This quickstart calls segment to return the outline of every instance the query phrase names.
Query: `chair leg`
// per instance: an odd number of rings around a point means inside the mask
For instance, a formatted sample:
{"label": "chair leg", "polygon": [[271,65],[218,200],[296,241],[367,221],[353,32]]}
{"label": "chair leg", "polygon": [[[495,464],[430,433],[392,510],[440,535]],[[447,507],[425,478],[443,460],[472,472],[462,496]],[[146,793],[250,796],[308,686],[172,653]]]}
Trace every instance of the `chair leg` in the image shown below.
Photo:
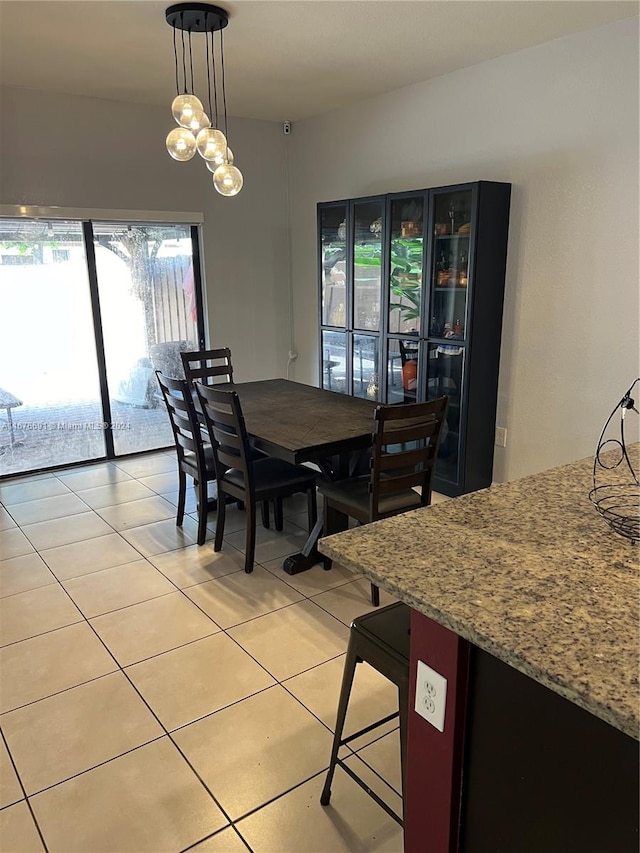
{"label": "chair leg", "polygon": [[197,544],[200,546],[204,544],[206,537],[207,529],[206,525],[207,521],[208,497],[208,483],[203,477],[198,484],[198,527]]}
{"label": "chair leg", "polygon": [[371,582],[371,602],[373,606],[378,607],[380,603],[380,594],[379,587]]}
{"label": "chair leg", "polygon": [[222,550],[223,539],[226,513],[226,495],[218,486],[217,514],[216,519],[216,527],[214,545],[214,551],[218,552]]}
{"label": "chair leg", "polygon": [[253,498],[249,498],[246,503],[246,533],[245,556],[245,573],[251,573],[253,569],[255,551],[256,529],[256,507]]}
{"label": "chair leg", "polygon": [[356,666],[358,662],[352,635],[351,634],[346,656],[334,735],[330,763],[320,800],[321,804],[325,806],[329,804],[331,795],[331,785],[335,769],[347,712],[350,695],[354,678]]}
{"label": "chair leg", "polygon": [[[270,525],[269,500],[265,500],[261,502],[261,507],[262,523],[264,528],[269,529]],[[277,528],[277,521],[276,523],[276,530]]]}
{"label": "chair leg", "polygon": [[[335,518],[331,505],[327,497],[325,495],[323,502],[323,520],[324,524],[323,535],[326,536],[334,532],[333,527],[334,518]],[[331,570],[332,566],[332,559],[327,556],[323,556],[323,567],[325,571]]]}
{"label": "chair leg", "polygon": [[274,524],[276,531],[281,532],[284,526],[283,513],[283,503],[281,497],[276,497],[274,500]]}
{"label": "chair leg", "polygon": [[178,503],[176,519],[176,526],[181,527],[183,524],[186,496],[186,475],[183,470],[179,469],[178,476],[179,474],[179,486]]}
{"label": "chair leg", "polygon": [[313,484],[307,491],[308,528],[309,533],[311,533],[316,522],[317,518],[317,503],[316,488]]}

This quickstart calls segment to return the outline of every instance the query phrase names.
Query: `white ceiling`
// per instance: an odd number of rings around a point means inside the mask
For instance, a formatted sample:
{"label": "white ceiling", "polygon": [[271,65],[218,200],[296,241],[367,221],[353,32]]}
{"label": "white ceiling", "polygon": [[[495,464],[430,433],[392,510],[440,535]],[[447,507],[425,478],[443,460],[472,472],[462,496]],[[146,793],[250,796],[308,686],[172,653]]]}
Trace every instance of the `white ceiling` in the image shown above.
{"label": "white ceiling", "polygon": [[[228,108],[231,115],[270,120],[298,120],[544,42],[638,14],[639,3],[598,0],[232,0],[216,0],[229,12],[230,21],[225,33]],[[47,0],[1,0],[0,5],[0,80],[5,84],[140,103],[169,104],[175,92],[172,32],[163,14],[170,3],[153,0]],[[195,63],[196,92],[205,92],[204,59]],[[193,35],[193,44],[199,47],[204,37]]]}

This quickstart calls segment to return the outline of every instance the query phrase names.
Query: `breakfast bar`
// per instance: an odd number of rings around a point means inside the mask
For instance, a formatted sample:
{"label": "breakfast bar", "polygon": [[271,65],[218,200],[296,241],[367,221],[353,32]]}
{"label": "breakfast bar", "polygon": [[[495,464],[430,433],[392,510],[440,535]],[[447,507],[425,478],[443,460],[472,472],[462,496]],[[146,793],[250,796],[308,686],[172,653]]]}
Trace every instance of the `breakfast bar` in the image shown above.
{"label": "breakfast bar", "polygon": [[[612,532],[589,501],[593,462],[590,458],[320,540],[319,549],[336,562],[364,575],[412,608],[408,758],[405,792],[405,851],[466,851],[474,853],[503,850],[594,853],[637,849],[639,682],[638,546]],[[417,662],[422,661],[447,679],[444,731],[440,732],[414,710]],[[629,451],[637,460],[639,445]]]}

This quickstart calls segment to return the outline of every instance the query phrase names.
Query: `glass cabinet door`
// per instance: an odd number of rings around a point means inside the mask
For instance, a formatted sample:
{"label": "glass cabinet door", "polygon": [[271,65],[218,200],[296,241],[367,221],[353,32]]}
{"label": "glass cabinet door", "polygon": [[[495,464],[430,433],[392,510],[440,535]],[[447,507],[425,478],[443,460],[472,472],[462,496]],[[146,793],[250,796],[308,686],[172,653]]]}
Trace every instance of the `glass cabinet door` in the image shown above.
{"label": "glass cabinet door", "polygon": [[457,344],[442,344],[430,343],[428,349],[427,399],[431,400],[445,395],[449,398],[446,421],[441,434],[436,475],[446,480],[457,482],[460,450],[460,425],[464,370],[465,348]]}
{"label": "glass cabinet door", "polygon": [[382,243],[382,226],[383,204],[381,200],[353,204],[354,235],[353,280],[353,329],[378,331],[380,327],[380,311]]}
{"label": "glass cabinet door", "polygon": [[472,191],[468,190],[442,192],[434,196],[434,246],[431,277],[431,314],[428,334],[433,337],[461,340],[466,339],[467,311],[467,290],[469,282],[469,267]]}
{"label": "glass cabinet door", "polygon": [[379,396],[379,338],[376,336],[353,334],[353,355],[352,360],[353,382],[353,396],[377,400]]}
{"label": "glass cabinet door", "polygon": [[347,333],[322,330],[322,388],[347,394]]}
{"label": "glass cabinet door", "polygon": [[346,327],[347,315],[346,269],[347,243],[346,204],[342,204],[324,208],[321,213],[320,222],[321,268],[320,272],[321,282],[321,307],[322,325]]}
{"label": "glass cabinet door", "polygon": [[421,301],[423,278],[423,215],[424,205],[423,196],[393,199],[390,209],[389,311],[388,330],[390,334],[420,334]]}
{"label": "glass cabinet door", "polygon": [[405,339],[389,338],[387,342],[387,402],[391,404],[396,403],[411,403],[417,401],[417,390],[420,386],[419,368],[420,342],[415,339]]}

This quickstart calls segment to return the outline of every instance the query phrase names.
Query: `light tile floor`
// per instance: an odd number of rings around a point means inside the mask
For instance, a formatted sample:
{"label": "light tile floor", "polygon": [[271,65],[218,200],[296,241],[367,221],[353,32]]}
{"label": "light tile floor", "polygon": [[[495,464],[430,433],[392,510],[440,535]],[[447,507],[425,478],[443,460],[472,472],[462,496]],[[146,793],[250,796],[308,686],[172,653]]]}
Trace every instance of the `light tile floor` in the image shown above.
{"label": "light tile floor", "polygon": [[[340,769],[336,771],[330,808],[322,808],[319,798],[329,757],[349,622],[370,609],[368,583],[337,565],[328,573],[319,566],[292,578],[282,571],[282,560],[305,543],[305,497],[285,501],[285,531],[258,529],[255,571],[248,575],[243,572],[244,512],[228,509],[224,549],[216,555],[210,542],[197,547],[195,505],[191,496],[183,530],[176,528],[177,479],[174,452],[163,452],[132,459],[0,482],[0,847],[3,852],[103,853],[227,853],[330,853],[378,851],[402,853],[402,830]],[[395,810],[401,809],[398,728],[392,723],[353,742],[344,757]],[[358,668],[346,729],[353,731],[397,709],[396,688],[364,664]]]}

